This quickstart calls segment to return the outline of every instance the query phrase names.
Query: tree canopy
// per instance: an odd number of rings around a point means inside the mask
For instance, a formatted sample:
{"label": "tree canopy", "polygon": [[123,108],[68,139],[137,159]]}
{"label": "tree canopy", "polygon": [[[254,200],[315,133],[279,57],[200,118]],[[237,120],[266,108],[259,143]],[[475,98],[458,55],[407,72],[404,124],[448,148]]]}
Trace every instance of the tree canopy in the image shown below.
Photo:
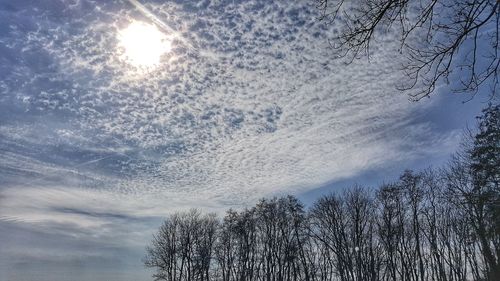
{"label": "tree canopy", "polygon": [[204,215],[197,210],[169,215],[147,249],[145,265],[155,269],[154,279],[167,281],[198,280],[240,281],[244,280],[287,281],[295,280],[318,281],[404,280],[411,281],[440,280],[482,280],[495,281],[500,279],[500,192],[499,188],[500,106],[490,105],[479,118],[477,130],[461,151],[443,169],[430,169],[420,172],[405,170],[398,180],[373,188],[357,186],[323,196],[307,209],[297,198],[290,196],[260,200],[255,206],[241,210],[229,210],[222,220],[211,214]]}

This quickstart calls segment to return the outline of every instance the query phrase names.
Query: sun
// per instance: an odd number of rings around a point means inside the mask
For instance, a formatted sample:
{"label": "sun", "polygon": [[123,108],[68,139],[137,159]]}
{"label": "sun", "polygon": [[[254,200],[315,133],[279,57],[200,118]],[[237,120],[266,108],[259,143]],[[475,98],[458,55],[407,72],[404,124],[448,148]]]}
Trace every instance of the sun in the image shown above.
{"label": "sun", "polygon": [[121,52],[121,58],[132,65],[141,68],[149,68],[158,66],[162,55],[170,51],[171,47],[171,42],[168,37],[155,26],[144,22],[134,21],[127,27],[118,32],[118,39]]}

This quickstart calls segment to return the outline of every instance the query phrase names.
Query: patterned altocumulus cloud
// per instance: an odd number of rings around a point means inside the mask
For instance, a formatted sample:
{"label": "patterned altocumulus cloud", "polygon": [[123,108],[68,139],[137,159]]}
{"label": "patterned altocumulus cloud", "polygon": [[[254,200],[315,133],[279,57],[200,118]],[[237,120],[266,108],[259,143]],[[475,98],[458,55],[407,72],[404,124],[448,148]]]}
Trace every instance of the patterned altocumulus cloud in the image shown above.
{"label": "patterned altocumulus cloud", "polygon": [[117,225],[117,221],[160,216],[173,209],[191,207],[212,209],[248,204],[259,197],[282,193],[296,193],[309,190],[328,182],[350,177],[369,169],[438,153],[447,153],[456,141],[454,133],[435,134],[430,123],[415,121],[413,113],[423,106],[407,102],[407,97],[394,89],[404,77],[397,54],[398,46],[390,32],[376,43],[370,60],[356,60],[349,65],[333,56],[327,39],[335,35],[335,27],[318,22],[318,13],[312,1],[142,1],[144,5],[173,30],[172,50],[162,56],[160,66],[146,71],[136,69],[121,59],[117,34],[132,21],[150,21],[127,1],[86,1],[82,0],[36,1],[0,1],[0,76],[0,220],[19,223],[70,225],[80,231],[96,228],[106,237],[107,225]]}
{"label": "patterned altocumulus cloud", "polygon": [[177,32],[171,51],[162,57],[161,66],[145,71],[139,70],[120,59],[117,33],[133,21],[149,21],[126,1],[23,1],[3,5],[1,102],[3,115],[0,128],[2,152],[1,166],[4,184],[33,186],[53,184],[84,189],[105,190],[117,195],[144,196],[149,195],[190,199],[199,198],[219,204],[234,204],[279,192],[292,192],[316,187],[328,181],[351,176],[358,172],[387,162],[415,157],[442,148],[433,144],[440,137],[446,142],[449,137],[431,135],[427,124],[413,124],[410,116],[413,105],[394,89],[401,79],[400,62],[391,55],[398,51],[389,33],[369,61],[360,60],[351,65],[333,58],[327,39],[335,33],[334,27],[322,25],[316,18],[317,14],[310,2],[289,3],[262,1],[202,1],[198,3],[151,1],[144,5]]}

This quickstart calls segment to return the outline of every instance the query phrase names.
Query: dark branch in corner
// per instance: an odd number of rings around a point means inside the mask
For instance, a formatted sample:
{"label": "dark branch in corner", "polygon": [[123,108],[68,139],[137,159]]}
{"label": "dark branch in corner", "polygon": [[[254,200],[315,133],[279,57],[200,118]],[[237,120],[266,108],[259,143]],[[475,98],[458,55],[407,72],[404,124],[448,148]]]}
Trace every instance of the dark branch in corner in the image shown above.
{"label": "dark branch in corner", "polygon": [[453,73],[458,85],[453,91],[459,93],[469,93],[472,99],[482,86],[489,86],[491,91],[491,99],[497,98],[499,90],[499,31],[500,9],[498,0],[459,0],[455,1],[439,0],[364,0],[349,2],[342,0],[315,0],[321,12],[320,19],[330,24],[334,24],[340,28],[339,35],[329,42],[339,57],[348,57],[350,62],[364,55],[370,58],[371,44],[381,32],[392,29],[399,33],[401,54],[406,60],[404,67],[408,80],[397,89],[408,92],[412,100],[419,100],[432,94],[440,83],[448,83]]}

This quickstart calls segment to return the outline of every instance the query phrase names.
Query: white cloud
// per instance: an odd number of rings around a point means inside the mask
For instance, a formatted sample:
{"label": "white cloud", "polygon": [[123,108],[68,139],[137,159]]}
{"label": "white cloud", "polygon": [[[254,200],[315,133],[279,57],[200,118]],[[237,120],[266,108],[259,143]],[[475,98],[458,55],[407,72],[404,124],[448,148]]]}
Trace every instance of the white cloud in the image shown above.
{"label": "white cloud", "polygon": [[[431,103],[412,103],[394,87],[404,79],[395,41],[390,32],[375,45],[370,60],[360,59],[350,65],[334,58],[327,41],[336,30],[317,21],[315,9],[310,1],[175,1],[141,1],[183,38],[172,43],[172,50],[163,56],[161,67],[147,72],[138,72],[119,58],[117,32],[133,21],[148,20],[125,1],[63,1],[14,2],[8,11],[0,9],[0,178],[0,238],[8,246],[0,248],[0,277],[20,279],[57,280],[66,277],[60,270],[89,273],[83,265],[89,265],[94,275],[78,276],[83,280],[145,278],[148,274],[137,269],[144,246],[165,216],[172,211],[194,207],[222,213],[228,207],[250,206],[260,197],[286,193],[298,194],[328,183],[353,177],[366,171],[450,153],[455,148],[459,134],[451,130],[437,131],[433,124],[417,119]],[[17,262],[30,265],[31,274],[13,269]]]}
{"label": "white cloud", "polygon": [[[204,206],[208,209],[217,209],[229,205],[247,204],[260,197],[277,193],[306,191],[328,182],[353,176],[363,171],[397,161],[410,160],[444,150],[447,142],[454,142],[453,135],[437,134],[425,123],[413,122],[413,112],[423,106],[412,103],[394,88],[404,76],[399,72],[400,63],[391,34],[376,45],[370,61],[359,60],[350,65],[333,58],[327,40],[334,32],[334,27],[323,25],[317,21],[314,9],[307,0],[299,3],[259,1],[245,1],[238,3],[213,1],[201,6],[186,3],[146,4],[155,14],[179,32],[197,51],[186,48],[181,41],[173,42],[172,51],[163,57],[162,67],[145,74],[137,74],[116,56],[116,32],[132,20],[141,20],[141,15],[124,2],[117,1],[90,8],[82,4],[55,8],[66,23],[62,24],[53,18],[50,11],[39,11],[35,16],[38,27],[29,32],[13,31],[9,40],[12,47],[23,51],[18,54],[22,59],[12,66],[12,72],[0,85],[4,100],[24,110],[11,116],[8,124],[0,124],[1,144],[12,150],[4,153],[0,165],[18,171],[29,170],[38,175],[27,182],[20,178],[15,188],[0,190],[2,219],[29,222],[77,223],[78,227],[97,228],[109,223],[109,217],[99,218],[84,213],[60,212],[63,207],[99,213],[114,213],[135,216],[157,216],[173,209]],[[17,15],[20,19],[31,12],[21,11]],[[15,141],[24,144],[16,147],[8,141]],[[52,184],[50,188],[37,186],[41,183]]]}

